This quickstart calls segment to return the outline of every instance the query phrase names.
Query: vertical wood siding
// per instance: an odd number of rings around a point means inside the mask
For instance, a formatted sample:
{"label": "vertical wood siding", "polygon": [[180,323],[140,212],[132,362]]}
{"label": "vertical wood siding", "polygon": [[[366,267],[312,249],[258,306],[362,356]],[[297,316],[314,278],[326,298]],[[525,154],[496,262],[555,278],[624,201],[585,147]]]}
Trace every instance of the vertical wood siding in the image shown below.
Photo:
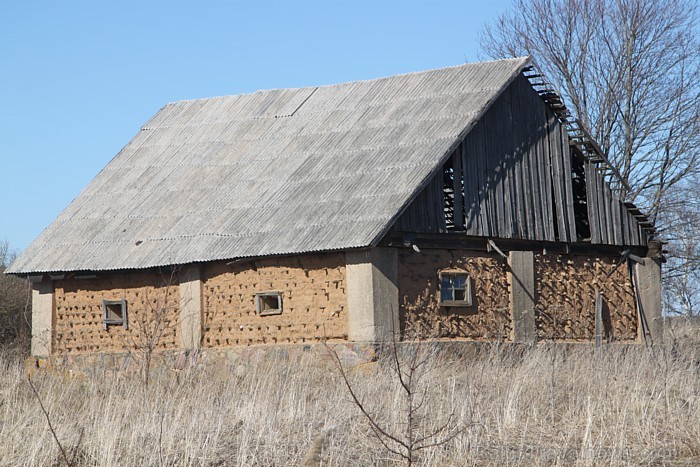
{"label": "vertical wood siding", "polygon": [[[572,154],[566,129],[533,89],[528,80],[520,75],[498,98],[457,148],[441,173],[437,174],[397,221],[394,231],[425,233],[442,233],[450,231],[464,231],[467,235],[529,240],[566,242],[589,241],[594,244],[641,245],[645,243],[636,220],[625,207],[616,192],[612,190],[595,164],[586,160],[584,166],[586,189],[585,206],[575,207],[572,180],[572,157],[579,157]],[[590,226],[591,238],[582,238],[582,232],[577,232],[577,215]]]}

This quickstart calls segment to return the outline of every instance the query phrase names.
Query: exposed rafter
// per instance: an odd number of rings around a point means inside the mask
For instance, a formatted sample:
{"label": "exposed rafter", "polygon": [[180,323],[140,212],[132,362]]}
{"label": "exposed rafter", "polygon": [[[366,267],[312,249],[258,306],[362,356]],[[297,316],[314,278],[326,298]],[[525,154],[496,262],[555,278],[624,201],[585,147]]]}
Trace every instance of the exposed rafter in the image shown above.
{"label": "exposed rafter", "polygon": [[[612,163],[582,122],[572,114],[566,106],[561,96],[552,84],[548,82],[542,73],[538,72],[534,65],[529,65],[523,69],[523,75],[528,79],[535,90],[562,123],[568,134],[570,144],[578,149],[582,155],[607,177],[608,181],[615,180],[624,190],[623,195],[632,191],[628,184],[621,175],[619,171]],[[636,218],[640,226],[649,234],[655,233],[655,229],[652,222],[637,207],[634,203],[626,201],[622,203],[630,214]]]}

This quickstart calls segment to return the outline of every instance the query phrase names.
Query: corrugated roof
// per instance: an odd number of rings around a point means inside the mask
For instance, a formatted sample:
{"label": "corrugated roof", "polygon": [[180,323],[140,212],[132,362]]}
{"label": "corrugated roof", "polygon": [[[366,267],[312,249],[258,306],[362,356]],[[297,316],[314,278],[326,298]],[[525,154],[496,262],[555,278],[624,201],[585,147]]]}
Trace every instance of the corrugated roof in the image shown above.
{"label": "corrugated roof", "polygon": [[319,87],[262,91],[244,95],[176,102],[162,108],[13,264],[7,272],[24,273],[63,271],[133,269],[225,259],[365,247],[377,241],[497,96],[527,64],[527,57],[471,64],[366,81]]}

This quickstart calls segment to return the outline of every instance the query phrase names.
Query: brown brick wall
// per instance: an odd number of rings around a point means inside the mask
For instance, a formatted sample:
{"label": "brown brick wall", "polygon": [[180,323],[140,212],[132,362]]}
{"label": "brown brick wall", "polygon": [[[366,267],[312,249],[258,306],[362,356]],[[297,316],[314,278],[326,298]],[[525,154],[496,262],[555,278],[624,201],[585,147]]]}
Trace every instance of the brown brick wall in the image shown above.
{"label": "brown brick wall", "polygon": [[[499,339],[510,340],[512,324],[509,306],[509,289],[506,263],[499,256],[460,250],[424,250],[419,253],[409,250],[400,250],[399,255],[399,289],[400,313],[402,332],[409,335],[416,332],[426,337],[449,337],[485,340]],[[458,270],[467,272],[472,279],[473,307],[442,307],[438,305],[438,274],[440,270]]]}
{"label": "brown brick wall", "polygon": [[[179,346],[177,322],[179,297],[179,290],[176,279],[171,278],[170,274],[162,275],[155,273],[113,273],[103,274],[94,279],[71,279],[55,281],[55,318],[54,349],[57,354],[65,354],[87,352],[116,352],[144,348],[144,339],[161,330],[163,336],[158,339],[157,349],[173,349]],[[129,330],[125,330],[122,326],[110,325],[106,331],[103,327],[102,299],[118,300],[123,298],[127,300]],[[157,327],[154,324],[157,317],[161,318]]]}
{"label": "brown brick wall", "polygon": [[[263,259],[229,266],[224,263],[207,264],[204,269],[202,297],[203,305],[203,347],[216,347],[265,343],[295,343],[327,339],[347,339],[348,329],[344,254],[334,253]],[[255,309],[255,293],[272,290],[282,291],[283,311],[281,315],[257,316]]]}
{"label": "brown brick wall", "polygon": [[536,318],[538,339],[560,339],[589,341],[595,339],[595,306],[596,286],[604,297],[603,322],[607,337],[615,341],[628,341],[637,339],[637,315],[634,292],[629,276],[627,265],[623,264],[608,277],[605,276],[616,266],[619,257],[598,257],[574,255],[535,254],[535,284],[537,297]]}

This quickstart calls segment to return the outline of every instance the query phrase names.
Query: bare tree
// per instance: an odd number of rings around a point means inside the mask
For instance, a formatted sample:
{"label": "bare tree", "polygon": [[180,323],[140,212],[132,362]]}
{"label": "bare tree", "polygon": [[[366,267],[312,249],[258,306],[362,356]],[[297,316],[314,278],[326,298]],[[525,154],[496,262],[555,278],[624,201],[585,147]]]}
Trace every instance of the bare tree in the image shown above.
{"label": "bare tree", "polygon": [[0,344],[13,342],[28,345],[30,333],[29,306],[30,290],[28,281],[20,278],[4,274],[5,269],[14,261],[17,253],[10,248],[9,242],[3,239],[0,243]]}
{"label": "bare tree", "polygon": [[672,196],[668,196],[663,207],[663,212],[672,227],[667,230],[669,245],[669,257],[664,269],[665,289],[664,289],[666,309],[667,314],[691,316],[700,315],[700,199],[697,194],[700,190],[700,177],[694,176],[686,180],[672,191]]}
{"label": "bare tree", "polygon": [[165,338],[175,333],[180,322],[178,313],[179,301],[171,299],[170,293],[178,282],[179,268],[173,267],[169,271],[160,273],[160,287],[154,287],[153,294],[145,293],[142,301],[134,306],[128,317],[130,330],[127,335],[127,347],[140,358],[143,380],[146,387],[149,385],[154,356]]}
{"label": "bare tree", "polygon": [[[409,467],[414,464],[420,451],[438,446],[444,446],[464,431],[466,427],[458,421],[454,407],[446,415],[441,413],[442,407],[435,407],[431,402],[434,389],[424,380],[430,371],[435,369],[439,360],[438,342],[431,343],[419,339],[399,344],[395,338],[379,352],[380,358],[390,369],[395,376],[403,402],[401,410],[403,430],[393,430],[385,420],[391,418],[386,413],[386,408],[378,407],[370,408],[357,391],[342,363],[339,354],[324,341],[324,344],[340,374],[353,402],[367,420],[374,438],[389,452],[399,457]],[[431,418],[434,423],[427,423]]]}
{"label": "bare tree", "polygon": [[624,197],[644,207],[652,221],[657,221],[666,196],[672,188],[697,169],[700,150],[700,59],[697,31],[698,9],[695,0],[514,0],[512,8],[481,33],[481,47],[491,57],[530,55],[571,106],[572,110],[592,132],[631,190],[626,193],[623,185],[617,184]]}
{"label": "bare tree", "polygon": [[624,183],[612,180],[613,187],[620,190],[621,197],[634,202],[644,209],[662,236],[670,241],[669,274],[665,275],[666,307],[670,310],[697,313],[700,254],[697,243],[700,203],[688,202],[697,198],[698,183],[691,184],[700,169],[700,47],[698,39],[698,3],[693,0],[513,0],[512,8],[481,33],[481,45],[485,53],[493,57],[531,55],[536,65],[562,94],[574,113],[590,130],[611,162],[618,168]]}

